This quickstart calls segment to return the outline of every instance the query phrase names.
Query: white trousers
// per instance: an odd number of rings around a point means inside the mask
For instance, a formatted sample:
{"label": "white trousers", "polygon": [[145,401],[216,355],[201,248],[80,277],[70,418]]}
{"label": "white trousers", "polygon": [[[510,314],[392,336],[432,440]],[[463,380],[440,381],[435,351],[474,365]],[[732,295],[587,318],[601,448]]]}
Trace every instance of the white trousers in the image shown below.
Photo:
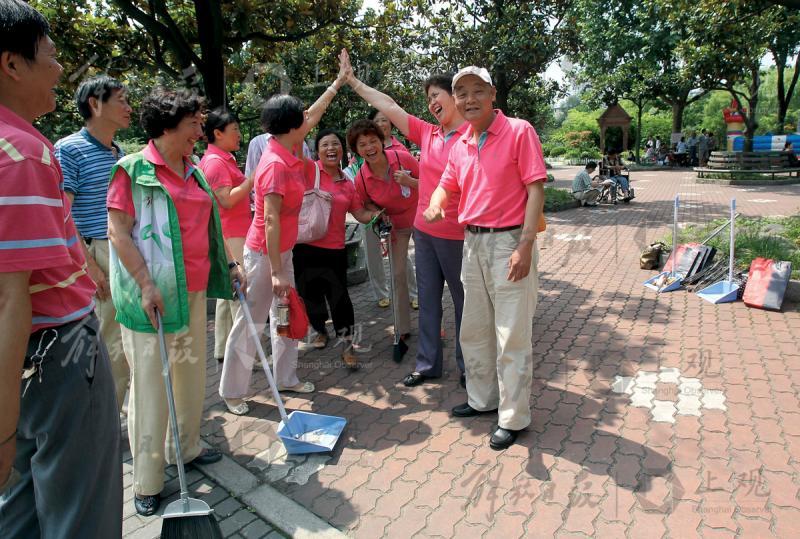
{"label": "white trousers", "polygon": [[[223,358],[226,346],[228,336],[232,328],[234,319],[239,308],[239,304],[238,300],[231,300],[217,299],[215,310],[215,332],[214,357],[218,359]],[[245,238],[241,237],[225,238],[226,243],[235,259],[242,263]]]}
{"label": "white trousers", "polygon": [[508,281],[509,259],[519,243],[521,229],[511,231],[491,233],[466,233],[462,271],[465,297],[460,336],[466,371],[468,402],[474,409],[483,411],[498,409],[498,425],[503,428],[521,431],[531,423],[530,402],[533,368],[532,359],[532,323],[537,302],[538,284],[537,262],[538,250],[534,242],[530,274],[518,282]]}
{"label": "white trousers", "polygon": [[[276,312],[277,302],[272,290],[271,265],[267,254],[249,250],[245,245],[243,258],[247,281],[247,301],[256,329],[256,335],[260,337],[264,330],[269,316],[273,363],[273,373],[278,387],[296,386],[299,382],[296,373],[298,353],[297,340],[278,336],[276,332]],[[230,399],[244,398],[250,395],[250,383],[252,375],[253,362],[257,360],[255,344],[244,317],[243,310],[239,309],[235,316],[232,329],[228,338],[219,390],[221,397]],[[280,254],[282,265],[293,287],[295,283],[291,249]]]}

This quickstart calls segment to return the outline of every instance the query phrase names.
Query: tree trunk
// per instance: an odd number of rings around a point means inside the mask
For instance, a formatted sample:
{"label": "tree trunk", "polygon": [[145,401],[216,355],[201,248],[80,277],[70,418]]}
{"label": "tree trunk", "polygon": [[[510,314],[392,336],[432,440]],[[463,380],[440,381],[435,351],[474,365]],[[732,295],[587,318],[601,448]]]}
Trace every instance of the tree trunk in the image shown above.
{"label": "tree trunk", "polygon": [[508,101],[510,90],[505,72],[502,70],[497,70],[493,82],[495,83],[496,93],[496,104],[499,109],[508,116],[512,115],[508,109]]}
{"label": "tree trunk", "polygon": [[643,113],[644,99],[640,97],[636,102],[637,108],[637,122],[636,135],[635,140],[636,150],[635,154],[637,163],[641,163],[640,156],[640,152],[642,128],[642,117]]}
{"label": "tree trunk", "polygon": [[672,133],[678,133],[682,132],[683,118],[684,112],[686,107],[686,103],[685,99],[678,99],[672,103]]}
{"label": "tree trunk", "polygon": [[779,135],[783,135],[785,130],[785,120],[788,107],[788,102],[786,99],[786,93],[784,75],[786,57],[783,55],[773,51],[773,56],[776,63],[777,75],[777,98],[778,104],[776,134]]}
{"label": "tree trunk", "polygon": [[195,10],[202,61],[200,68],[204,90],[210,108],[227,107],[225,80],[225,64],[223,56],[223,38],[222,15],[219,0],[194,0]]}

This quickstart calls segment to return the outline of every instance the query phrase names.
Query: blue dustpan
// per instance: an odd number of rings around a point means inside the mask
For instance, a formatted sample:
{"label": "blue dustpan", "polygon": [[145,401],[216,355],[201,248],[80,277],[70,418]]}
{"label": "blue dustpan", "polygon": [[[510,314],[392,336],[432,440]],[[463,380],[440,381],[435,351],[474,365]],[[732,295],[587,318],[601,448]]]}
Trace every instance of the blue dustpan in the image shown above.
{"label": "blue dustpan", "polygon": [[[660,293],[676,290],[681,287],[682,281],[684,276],[675,272],[675,267],[677,254],[678,219],[679,197],[677,194],[674,200],[673,231],[673,241],[670,271],[664,272],[648,280],[643,283],[645,287],[652,289]],[[665,281],[670,278],[674,280],[668,284],[663,284],[662,279]]]}
{"label": "blue dustpan", "polygon": [[279,393],[271,370],[267,364],[265,355],[247,303],[237,280],[235,284],[240,304],[249,327],[249,331],[255,342],[257,351],[263,368],[267,377],[282,420],[278,426],[277,433],[289,454],[301,454],[331,451],[338,440],[346,424],[346,419],[341,417],[324,415],[301,411],[294,411],[287,416],[284,405]]}
{"label": "blue dustpan", "polygon": [[301,454],[332,451],[346,424],[346,420],[344,418],[300,411],[294,411],[289,414],[287,419],[280,422],[277,432],[289,454]]}
{"label": "blue dustpan", "polygon": [[[660,293],[676,290],[681,287],[683,275],[671,272],[663,272],[658,275],[644,282],[644,286]],[[674,280],[668,284],[659,286],[660,281],[663,277],[665,281],[670,278],[674,278]]]}
{"label": "blue dustpan", "polygon": [[705,300],[715,304],[733,302],[737,300],[739,285],[729,281],[718,281],[697,293],[698,296]]}
{"label": "blue dustpan", "polygon": [[728,279],[713,284],[705,288],[696,294],[701,298],[714,304],[733,302],[737,300],[738,296],[739,285],[733,282],[734,255],[735,243],[735,229],[734,225],[736,204],[735,199],[731,199],[730,210],[730,241],[729,258]]}

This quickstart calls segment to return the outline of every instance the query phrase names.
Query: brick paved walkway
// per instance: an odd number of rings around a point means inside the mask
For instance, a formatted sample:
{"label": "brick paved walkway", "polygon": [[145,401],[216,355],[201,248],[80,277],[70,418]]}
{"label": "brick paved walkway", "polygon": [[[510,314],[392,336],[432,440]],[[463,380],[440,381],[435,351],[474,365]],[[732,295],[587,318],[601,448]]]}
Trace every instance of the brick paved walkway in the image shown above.
{"label": "brick paved walkway", "polygon": [[[487,437],[493,418],[450,419],[449,408],[465,401],[452,356],[452,307],[445,304],[447,339],[446,374],[440,382],[407,389],[399,382],[413,367],[415,340],[405,362],[397,367],[390,359],[390,312],[377,307],[366,284],[350,288],[358,321],[363,322],[362,342],[373,345],[362,357],[366,367],[352,375],[337,364],[339,350],[300,352],[301,376],[317,384],[317,394],[289,399],[287,407],[347,417],[349,423],[333,454],[287,459],[273,431],[278,415],[268,395],[264,373],[255,373],[250,417],[229,415],[217,394],[218,370],[210,361],[203,437],[257,476],[353,537],[678,537],[792,537],[800,526],[800,406],[800,311],[795,304],[781,314],[749,309],[741,303],[713,306],[683,291],[657,296],[640,284],[654,273],[638,269],[638,255],[643,245],[662,236],[671,223],[673,195],[682,194],[682,222],[703,222],[726,215],[730,197],[734,196],[743,215],[787,215],[800,211],[800,186],[743,188],[696,184],[692,173],[676,171],[633,172],[637,198],[632,204],[596,210],[577,209],[552,215],[540,246],[541,289],[534,327],[535,382],[531,398],[534,422],[511,449],[500,453],[489,450]],[[567,187],[577,167],[555,169],[558,187]],[[267,525],[255,517],[241,526],[230,524],[230,532],[246,535],[244,525]],[[216,491],[209,479],[197,474],[195,486]],[[228,495],[229,515],[247,511]]]}

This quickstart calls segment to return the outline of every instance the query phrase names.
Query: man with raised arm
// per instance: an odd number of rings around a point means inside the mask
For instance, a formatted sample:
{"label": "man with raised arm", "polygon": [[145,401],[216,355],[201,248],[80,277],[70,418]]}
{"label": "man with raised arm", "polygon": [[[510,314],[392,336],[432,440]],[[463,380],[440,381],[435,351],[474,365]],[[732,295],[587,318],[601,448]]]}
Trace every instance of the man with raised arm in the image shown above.
{"label": "man with raised arm", "polygon": [[536,236],[545,228],[543,209],[546,172],[541,145],[535,129],[526,121],[508,117],[493,107],[497,92],[487,69],[471,66],[459,70],[452,80],[456,106],[470,126],[451,149],[446,168],[424,214],[425,221],[432,223],[448,217],[450,198],[459,194],[458,220],[466,229],[462,278],[465,290],[464,314],[462,320],[461,342],[466,370],[468,402],[453,408],[453,416],[466,417],[498,411],[498,427],[490,436],[490,446],[496,450],[506,449],[514,443],[520,431],[531,423],[529,402],[532,380],[532,324],[537,301],[538,284]]}

